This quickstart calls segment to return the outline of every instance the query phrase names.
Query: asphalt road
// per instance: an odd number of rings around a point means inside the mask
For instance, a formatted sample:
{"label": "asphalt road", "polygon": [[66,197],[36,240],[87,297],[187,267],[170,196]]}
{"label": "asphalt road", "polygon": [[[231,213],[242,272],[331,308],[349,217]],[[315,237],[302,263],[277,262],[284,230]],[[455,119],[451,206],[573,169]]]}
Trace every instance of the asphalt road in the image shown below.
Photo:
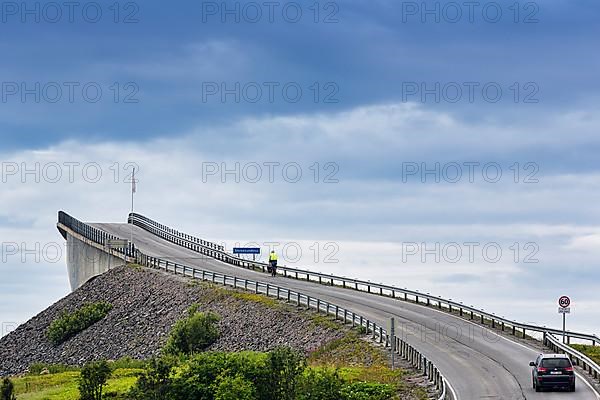
{"label": "asphalt road", "polygon": [[[600,396],[579,377],[576,392],[547,392],[537,393],[532,389],[530,361],[534,360],[540,351],[513,339],[501,336],[476,324],[434,309],[375,295],[303,281],[278,277],[229,265],[168,242],[134,225],[133,238],[136,247],[146,254],[187,265],[244,278],[274,283],[330,302],[358,313],[383,326],[390,317],[394,316],[398,324],[397,334],[416,347],[429,359],[433,361],[450,382],[457,398],[462,400],[487,399],[558,399],[599,400]],[[91,225],[122,238],[129,238],[132,225],[113,223],[96,223]]]}

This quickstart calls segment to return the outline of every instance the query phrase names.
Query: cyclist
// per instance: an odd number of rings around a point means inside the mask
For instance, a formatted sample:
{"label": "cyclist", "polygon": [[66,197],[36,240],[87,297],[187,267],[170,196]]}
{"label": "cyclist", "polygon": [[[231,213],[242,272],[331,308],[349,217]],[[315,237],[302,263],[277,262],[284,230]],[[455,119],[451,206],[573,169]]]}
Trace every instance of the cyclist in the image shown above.
{"label": "cyclist", "polygon": [[276,272],[278,256],[273,249],[270,253],[269,258],[270,271],[272,276],[274,277],[276,276]]}

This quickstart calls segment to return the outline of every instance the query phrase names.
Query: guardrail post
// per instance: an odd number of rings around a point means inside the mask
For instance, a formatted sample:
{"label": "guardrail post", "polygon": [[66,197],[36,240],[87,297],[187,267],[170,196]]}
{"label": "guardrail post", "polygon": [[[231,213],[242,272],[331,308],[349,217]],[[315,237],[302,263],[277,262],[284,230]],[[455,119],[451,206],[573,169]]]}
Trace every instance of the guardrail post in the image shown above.
{"label": "guardrail post", "polygon": [[462,306],[459,310],[459,315],[462,316],[463,316],[463,310]]}
{"label": "guardrail post", "polygon": [[345,279],[343,280],[342,281],[343,288],[346,288],[346,283]]}
{"label": "guardrail post", "polygon": [[278,301],[280,297],[280,288],[281,287],[277,286],[277,297]]}
{"label": "guardrail post", "polygon": [[234,276],[234,289],[237,288],[237,277]]}
{"label": "guardrail post", "polygon": [[501,326],[502,331],[504,332],[505,328],[505,323],[506,322],[502,321]]}
{"label": "guardrail post", "polygon": [[271,285],[267,283],[266,288],[266,293],[267,297],[269,296],[270,286]]}
{"label": "guardrail post", "polygon": [[473,320],[473,311],[470,311],[470,319]]}
{"label": "guardrail post", "polygon": [[415,301],[418,305],[419,301],[419,297],[417,294],[415,297]]}
{"label": "guardrail post", "polygon": [[527,329],[523,328],[523,338],[526,338],[526,330]]}
{"label": "guardrail post", "polygon": [[290,289],[287,289],[287,302],[288,304],[291,300],[291,293]]}
{"label": "guardrail post", "polygon": [[259,292],[259,290],[258,281],[255,281],[255,293],[258,294]]}
{"label": "guardrail post", "polygon": [[330,285],[333,286],[334,286],[334,282],[333,278],[331,278],[331,282]]}
{"label": "guardrail post", "polygon": [[337,322],[338,318],[339,306],[336,305],[335,308],[335,319]]}
{"label": "guardrail post", "polygon": [[348,310],[344,309],[344,324],[348,323],[347,322],[347,311]]}
{"label": "guardrail post", "polygon": [[493,317],[491,320],[491,324],[492,328],[495,328],[495,320]]}
{"label": "guardrail post", "polygon": [[480,315],[481,319],[481,324],[484,324],[484,318],[483,314]]}
{"label": "guardrail post", "polygon": [[321,303],[320,299],[317,299],[317,314],[320,314],[320,309]]}
{"label": "guardrail post", "polygon": [[430,306],[430,300],[431,299],[427,298],[427,306]]}
{"label": "guardrail post", "polygon": [[513,325],[512,328],[512,335],[515,336],[516,336],[516,326]]}
{"label": "guardrail post", "polygon": [[297,292],[296,296],[297,298],[297,306],[300,306],[300,293]]}
{"label": "guardrail post", "polygon": [[442,305],[441,301],[438,301],[438,308],[441,309],[442,309]]}
{"label": "guardrail post", "polygon": [[379,327],[379,343],[382,343],[383,341],[382,327]]}

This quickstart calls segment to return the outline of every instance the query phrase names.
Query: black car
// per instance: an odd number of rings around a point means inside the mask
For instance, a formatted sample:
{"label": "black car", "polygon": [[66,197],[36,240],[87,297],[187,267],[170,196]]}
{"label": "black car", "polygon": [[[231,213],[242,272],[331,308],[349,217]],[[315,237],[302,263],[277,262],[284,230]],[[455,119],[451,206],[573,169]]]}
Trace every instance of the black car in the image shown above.
{"label": "black car", "polygon": [[535,361],[529,362],[532,367],[532,372],[533,388],[538,392],[545,388],[566,388],[571,391],[575,391],[575,373],[570,359],[565,354],[540,354]]}

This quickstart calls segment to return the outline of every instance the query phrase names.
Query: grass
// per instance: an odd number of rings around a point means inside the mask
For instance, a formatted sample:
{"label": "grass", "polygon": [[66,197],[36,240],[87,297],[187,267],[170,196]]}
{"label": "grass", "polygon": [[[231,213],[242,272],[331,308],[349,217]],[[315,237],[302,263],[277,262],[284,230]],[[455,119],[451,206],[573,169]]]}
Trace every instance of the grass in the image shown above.
{"label": "grass", "polygon": [[332,341],[310,355],[308,361],[310,368],[319,369],[333,368],[338,370],[340,377],[349,382],[373,382],[392,385],[398,393],[399,399],[407,398],[428,399],[427,393],[424,388],[407,383],[407,378],[412,374],[408,371],[401,368],[392,370],[389,365],[387,356],[381,348],[377,348],[367,341],[356,331],[350,331],[343,338]]}
{"label": "grass", "polygon": [[598,346],[587,345],[577,344],[572,344],[571,347],[577,350],[590,358],[595,362],[600,365],[600,347]]}
{"label": "grass", "polygon": [[[80,375],[79,371],[68,371],[53,374],[41,375],[30,375],[23,377],[12,379],[15,386],[15,393],[19,400],[74,400],[79,398],[78,383],[78,379]],[[113,371],[112,377],[108,381],[104,391],[108,396],[115,393],[125,393],[134,385],[137,380],[137,374],[143,371],[141,369],[123,368],[119,368]]]}

